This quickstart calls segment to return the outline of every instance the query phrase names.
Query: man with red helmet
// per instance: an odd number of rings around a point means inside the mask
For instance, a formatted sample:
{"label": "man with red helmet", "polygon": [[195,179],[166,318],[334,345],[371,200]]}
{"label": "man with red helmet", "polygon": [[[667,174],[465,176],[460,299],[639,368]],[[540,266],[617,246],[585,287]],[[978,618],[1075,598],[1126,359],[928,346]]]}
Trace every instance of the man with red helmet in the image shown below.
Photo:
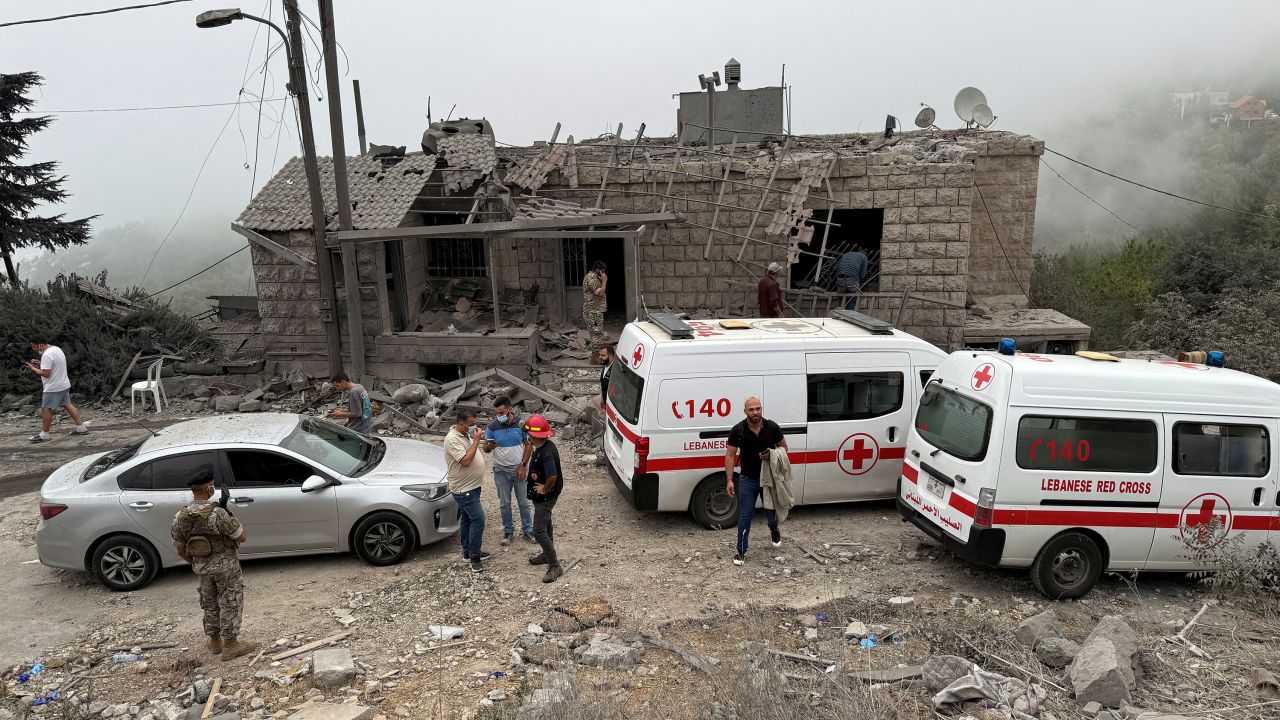
{"label": "man with red helmet", "polygon": [[525,429],[534,448],[529,463],[527,474],[528,497],[534,504],[533,534],[543,552],[528,558],[531,565],[547,565],[547,570],[542,580],[545,584],[553,582],[563,575],[554,544],[554,531],[552,512],[563,487],[560,457],[556,446],[550,439],[555,434],[546,418],[540,415],[532,415],[526,420]]}

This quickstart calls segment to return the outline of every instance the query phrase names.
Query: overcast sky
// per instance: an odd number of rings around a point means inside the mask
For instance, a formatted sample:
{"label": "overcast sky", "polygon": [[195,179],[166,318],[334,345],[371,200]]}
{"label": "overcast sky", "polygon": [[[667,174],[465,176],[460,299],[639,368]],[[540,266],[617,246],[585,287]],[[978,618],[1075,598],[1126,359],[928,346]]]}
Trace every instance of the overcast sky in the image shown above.
{"label": "overcast sky", "polygon": [[[651,136],[674,132],[675,92],[697,90],[696,75],[720,69],[731,55],[741,61],[743,87],[779,84],[783,62],[793,90],[793,130],[798,133],[877,130],[891,112],[908,124],[923,101],[937,107],[940,126],[957,126],[951,101],[958,88],[974,84],[985,91],[1002,129],[1032,133],[1052,141],[1057,118],[1094,111],[1126,88],[1197,76],[1206,70],[1274,54],[1280,2],[1143,1],[857,2],[566,2],[497,0],[481,3],[404,0],[336,0],[337,36],[351,62],[342,86],[348,151],[358,151],[350,79],[360,79],[370,141],[418,148],[430,95],[433,116],[487,116],[499,141],[521,144],[548,137],[557,121],[580,140],[624,122],[627,137],[644,121]],[[280,101],[265,106],[260,122],[256,105],[142,112],[60,114],[52,128],[36,137],[27,160],[57,160],[69,178],[69,215],[101,214],[100,228],[143,219],[167,228],[177,218],[203,162],[225,124],[187,211],[188,222],[232,221],[249,199],[257,144],[257,186],[298,149],[291,115],[277,151]],[[221,0],[198,0],[159,8],[0,29],[0,70],[34,70],[47,79],[36,109],[61,110],[231,102],[243,88],[262,92],[266,29],[250,21],[204,31],[193,26],[196,13],[224,6]],[[3,0],[0,22],[131,4],[125,0]],[[269,61],[265,97],[282,98],[285,60],[280,54]],[[325,104],[314,103],[320,153],[331,154]],[[245,12],[281,17],[280,0],[246,0]],[[304,13],[316,19],[315,0],[301,0]],[[318,55],[307,46],[313,68]]]}

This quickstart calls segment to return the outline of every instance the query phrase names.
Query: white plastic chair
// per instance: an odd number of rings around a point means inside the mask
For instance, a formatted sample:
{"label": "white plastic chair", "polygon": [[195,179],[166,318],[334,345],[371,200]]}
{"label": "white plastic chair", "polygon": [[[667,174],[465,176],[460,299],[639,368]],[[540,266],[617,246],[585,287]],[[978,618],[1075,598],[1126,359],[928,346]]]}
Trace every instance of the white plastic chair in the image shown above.
{"label": "white plastic chair", "polygon": [[160,358],[151,364],[147,369],[146,380],[133,383],[131,387],[131,416],[136,410],[136,399],[138,395],[142,395],[144,413],[147,400],[148,392],[153,396],[157,413],[162,412],[167,399],[161,380],[162,367],[164,358]]}

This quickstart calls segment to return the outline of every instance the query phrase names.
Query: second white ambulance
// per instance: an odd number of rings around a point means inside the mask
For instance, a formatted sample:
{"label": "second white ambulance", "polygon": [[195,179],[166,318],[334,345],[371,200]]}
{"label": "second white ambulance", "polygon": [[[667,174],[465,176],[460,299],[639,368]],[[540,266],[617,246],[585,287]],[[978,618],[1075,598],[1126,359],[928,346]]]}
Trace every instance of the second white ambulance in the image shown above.
{"label": "second white ambulance", "polygon": [[953,353],[942,363],[924,391],[907,444],[897,502],[901,516],[966,559],[989,566],[1029,568],[1036,588],[1051,598],[1074,598],[1088,593],[1103,571],[1184,571],[1204,569],[1194,558],[1232,539],[1245,550],[1268,540],[1280,541],[1280,500],[1276,454],[1280,423],[1280,385],[1246,373],[1194,363],[968,351]]}
{"label": "second white ambulance", "polygon": [[707,528],[734,527],[738,512],[736,499],[726,494],[724,470],[727,437],[732,426],[744,419],[743,402],[750,394],[762,397],[764,416],[778,423],[785,435],[793,470],[793,487],[798,505],[893,498],[901,468],[907,430],[925,380],[946,354],[933,345],[860,313],[837,311],[833,318],[681,321],[670,316],[654,315],[650,321],[629,323],[621,335],[608,391],[605,447],[611,478],[636,510],[689,512]]}

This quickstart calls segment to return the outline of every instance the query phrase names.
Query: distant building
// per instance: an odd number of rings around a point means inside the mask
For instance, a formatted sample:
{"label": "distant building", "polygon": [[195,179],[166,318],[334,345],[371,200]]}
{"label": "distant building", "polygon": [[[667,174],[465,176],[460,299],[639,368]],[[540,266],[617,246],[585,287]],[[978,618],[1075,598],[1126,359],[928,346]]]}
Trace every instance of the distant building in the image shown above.
{"label": "distant building", "polygon": [[1233,119],[1247,121],[1261,120],[1265,118],[1268,107],[1266,101],[1251,95],[1246,95],[1231,103],[1231,110]]}
{"label": "distant building", "polygon": [[1194,119],[1202,120],[1225,116],[1230,109],[1229,93],[1224,91],[1203,90],[1171,93],[1174,109],[1180,120]]}

